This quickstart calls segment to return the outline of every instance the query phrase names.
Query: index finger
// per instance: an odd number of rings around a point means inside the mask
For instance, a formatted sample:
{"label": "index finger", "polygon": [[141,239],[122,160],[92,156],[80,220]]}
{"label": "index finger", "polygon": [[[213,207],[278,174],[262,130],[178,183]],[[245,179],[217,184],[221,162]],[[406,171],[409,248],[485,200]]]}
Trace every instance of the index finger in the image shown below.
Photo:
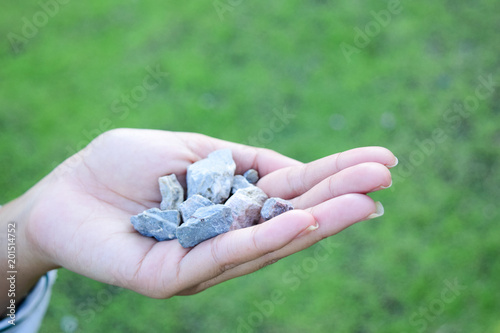
{"label": "index finger", "polygon": [[326,178],[338,172],[347,168],[361,163],[374,162],[382,164],[390,168],[397,164],[397,159],[388,149],[381,147],[365,147],[361,148],[357,148],[325,157],[307,164],[295,165],[282,170],[276,170],[260,180],[257,185],[264,190],[270,196],[275,196],[287,199],[291,199],[303,194]]}

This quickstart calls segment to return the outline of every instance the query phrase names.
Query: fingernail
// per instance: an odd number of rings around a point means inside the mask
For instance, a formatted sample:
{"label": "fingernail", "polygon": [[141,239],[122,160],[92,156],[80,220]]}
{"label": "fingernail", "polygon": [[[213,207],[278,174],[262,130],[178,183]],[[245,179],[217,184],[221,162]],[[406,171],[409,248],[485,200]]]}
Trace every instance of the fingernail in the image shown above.
{"label": "fingernail", "polygon": [[392,179],[391,178],[391,183],[387,186],[380,186],[381,189],[386,189],[391,187],[393,183]]}
{"label": "fingernail", "polygon": [[384,215],[384,208],[380,201],[375,203],[376,207],[376,212],[373,213],[368,216],[367,219],[373,219],[381,216]]}
{"label": "fingernail", "polygon": [[306,231],[313,231],[319,228],[319,225],[317,221],[315,225],[312,225],[307,228],[306,227]]}
{"label": "fingernail", "polygon": [[394,164],[392,165],[387,165],[387,168],[392,168],[398,165],[399,161],[397,157],[395,157],[396,159]]}
{"label": "fingernail", "polygon": [[319,225],[317,221],[315,225],[311,225],[309,226],[305,229],[298,235],[297,234],[296,238],[300,238],[304,236],[309,234],[309,233],[318,229],[319,227]]}

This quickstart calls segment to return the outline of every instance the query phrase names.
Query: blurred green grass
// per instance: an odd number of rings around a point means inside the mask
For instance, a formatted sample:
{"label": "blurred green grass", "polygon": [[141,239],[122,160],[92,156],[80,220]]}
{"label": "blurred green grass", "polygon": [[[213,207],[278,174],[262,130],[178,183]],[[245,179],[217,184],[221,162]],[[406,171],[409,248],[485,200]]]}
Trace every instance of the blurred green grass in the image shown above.
{"label": "blurred green grass", "polygon": [[[285,259],[257,273],[227,282],[195,296],[154,300],[61,270],[41,332],[248,332],[500,332],[498,223],[500,120],[500,95],[497,88],[468,116],[447,120],[446,111],[475,93],[481,75],[499,81],[500,23],[497,17],[500,7],[497,0],[402,2],[403,13],[391,16],[391,21],[348,61],[339,46],[343,43],[354,45],[355,27],[363,28],[374,19],[371,13],[388,8],[384,1],[275,1],[271,3],[240,2],[220,18],[212,2],[188,3],[158,3],[106,0],[81,3],[70,1],[16,52],[8,42],[8,33],[22,34],[24,16],[29,20],[42,9],[38,3],[12,3],[0,15],[0,34],[5,37],[0,50],[0,203],[6,202],[21,194],[100,132],[103,119],[111,128],[130,127],[198,132],[228,140],[249,143],[257,134],[257,143],[305,162],[357,146],[378,145],[390,148],[400,159],[400,165],[393,172],[395,182],[392,189],[371,196],[385,204],[386,216],[354,226],[331,239],[333,251],[316,266],[308,266],[321,244]],[[149,68],[161,67],[169,75],[138,104],[121,112],[112,104],[141,84]],[[283,130],[264,136],[275,111],[285,110],[296,115]],[[444,131],[446,139],[425,149],[436,129]],[[451,300],[442,296],[455,280],[462,287]],[[281,294],[280,302],[270,310],[264,306],[273,292]],[[299,279],[294,268],[302,271]]]}

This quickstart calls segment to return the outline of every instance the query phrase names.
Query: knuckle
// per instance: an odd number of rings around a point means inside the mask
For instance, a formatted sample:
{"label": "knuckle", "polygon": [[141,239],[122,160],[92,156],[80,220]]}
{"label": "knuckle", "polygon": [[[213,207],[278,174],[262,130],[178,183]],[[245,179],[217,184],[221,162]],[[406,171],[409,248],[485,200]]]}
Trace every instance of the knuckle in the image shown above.
{"label": "knuckle", "polygon": [[212,261],[213,266],[216,271],[216,275],[219,275],[234,267],[236,265],[231,258],[234,258],[229,252],[228,248],[221,245],[221,241],[225,237],[225,233],[214,238],[210,248]]}
{"label": "knuckle", "polygon": [[260,269],[262,269],[275,263],[279,261],[282,258],[272,258],[274,259],[267,260],[262,263],[259,268]]}
{"label": "knuckle", "polygon": [[328,184],[328,188],[330,196],[330,198],[333,198],[337,196],[337,191],[336,189],[337,185],[335,179],[335,177],[331,176],[333,177],[329,177]]}

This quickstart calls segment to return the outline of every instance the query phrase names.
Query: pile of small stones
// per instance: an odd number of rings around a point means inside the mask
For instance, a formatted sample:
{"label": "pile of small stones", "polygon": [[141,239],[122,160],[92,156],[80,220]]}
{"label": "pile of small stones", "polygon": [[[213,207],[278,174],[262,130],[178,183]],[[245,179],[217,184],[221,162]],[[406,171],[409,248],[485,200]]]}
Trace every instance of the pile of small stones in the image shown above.
{"label": "pile of small stones", "polygon": [[236,166],[230,149],[223,149],[212,152],[207,158],[191,164],[187,169],[187,200],[184,200],[184,190],[178,181],[175,174],[159,177],[159,186],[162,197],[160,208],[151,208],[131,218],[131,222],[136,230],[142,235],[155,238],[159,241],[177,239],[184,248],[192,247],[203,241],[229,231],[249,227],[259,222],[261,218],[266,221],[293,208],[292,202],[278,198],[270,198],[259,188],[255,185],[260,178],[256,170],[250,169],[242,175],[234,175]]}

